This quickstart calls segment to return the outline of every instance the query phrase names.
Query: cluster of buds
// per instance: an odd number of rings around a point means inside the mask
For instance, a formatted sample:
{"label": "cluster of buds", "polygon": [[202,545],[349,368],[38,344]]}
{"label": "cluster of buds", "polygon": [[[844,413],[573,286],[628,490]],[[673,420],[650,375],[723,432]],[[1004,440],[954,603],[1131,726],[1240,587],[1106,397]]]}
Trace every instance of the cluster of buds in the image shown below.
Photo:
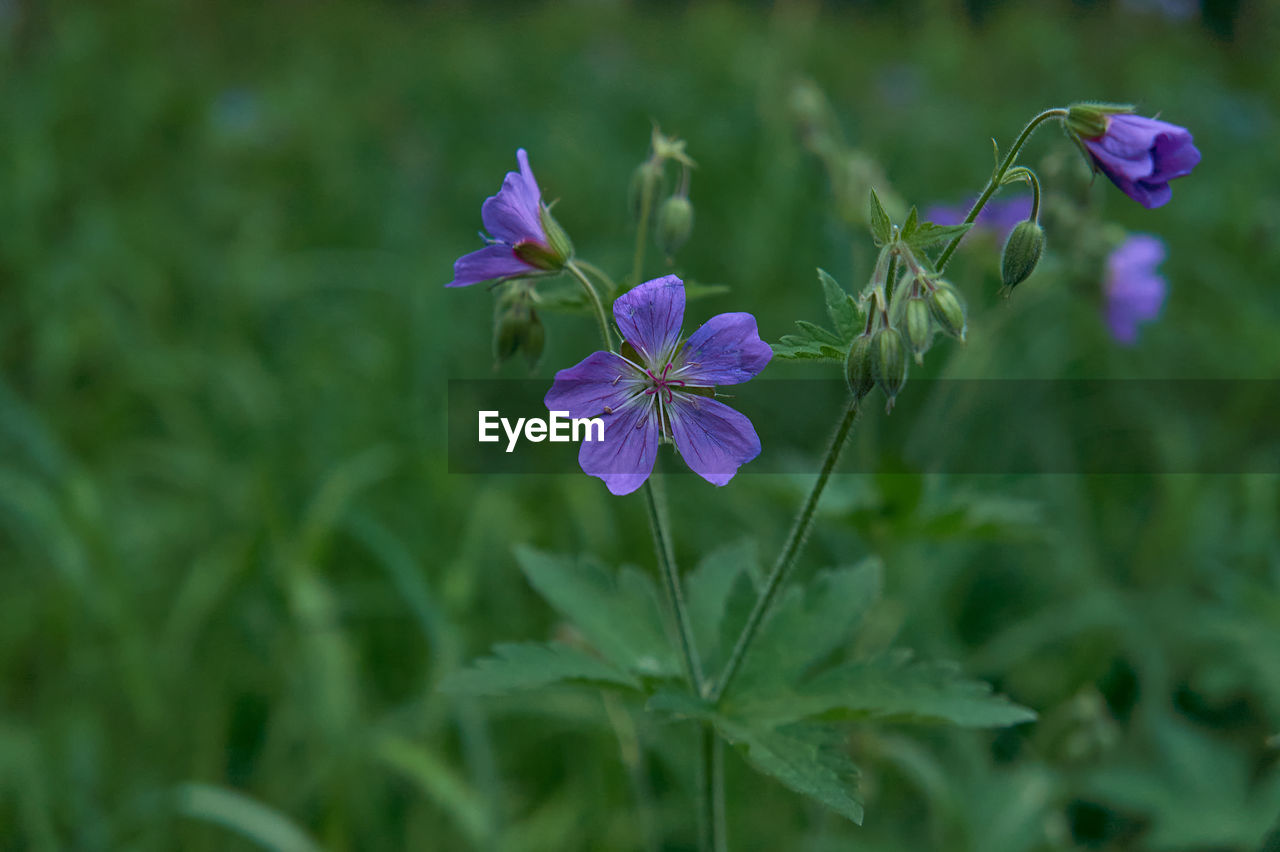
{"label": "cluster of buds", "polygon": [[545,343],[545,330],[534,308],[534,302],[537,297],[531,282],[523,278],[501,283],[495,304],[493,342],[495,369],[518,354],[523,354],[531,371],[535,368],[542,354]]}
{"label": "cluster of buds", "polygon": [[[628,202],[632,216],[640,227],[647,228],[652,218],[657,246],[669,260],[687,241],[691,235],[694,221],[694,210],[689,198],[689,187],[692,169],[697,165],[685,151],[685,141],[664,135],[656,126],[652,132],[650,153],[646,159],[635,168],[629,189]],[[655,207],[654,201],[666,191],[667,165],[670,161],[680,167],[680,177],[675,189]]]}

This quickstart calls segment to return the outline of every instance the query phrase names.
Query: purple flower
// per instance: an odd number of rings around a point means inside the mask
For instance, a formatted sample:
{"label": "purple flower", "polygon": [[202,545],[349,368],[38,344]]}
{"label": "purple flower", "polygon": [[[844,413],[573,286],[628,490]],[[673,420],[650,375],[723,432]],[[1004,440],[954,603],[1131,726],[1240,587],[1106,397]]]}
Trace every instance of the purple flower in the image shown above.
{"label": "purple flower", "polygon": [[[1002,243],[1012,229],[1020,222],[1030,218],[1032,203],[1031,197],[1026,195],[1005,199],[990,199],[980,212],[971,231],[980,230],[989,231]],[[939,225],[957,225],[964,221],[973,203],[972,201],[962,205],[933,205],[925,210],[925,219]]]}
{"label": "purple flower", "polygon": [[1123,192],[1150,210],[1163,205],[1171,199],[1170,180],[1188,175],[1201,159],[1200,151],[1194,146],[1191,133],[1182,127],[1158,120],[1125,113],[1103,115],[1105,129],[1099,136],[1079,136],[1095,167],[1103,172]]}
{"label": "purple flower", "polygon": [[683,282],[673,274],[643,283],[616,299],[612,310],[627,345],[622,355],[598,350],[573,367],[558,372],[544,402],[551,411],[567,411],[572,418],[601,417],[605,422],[604,441],[583,441],[578,458],[584,473],[601,478],[613,495],[627,494],[639,488],[651,474],[660,440],[669,438],[692,470],[718,487],[729,482],[741,465],[755,458],[762,451],[759,439],[748,418],[713,398],[712,387],[745,382],[760,373],[772,357],[771,347],[760,339],[754,317],[747,313],[723,313],[710,319],[681,344],[685,297]]}
{"label": "purple flower", "polygon": [[518,149],[517,154],[520,172],[508,172],[499,193],[487,198],[482,205],[482,221],[491,236],[486,247],[461,257],[454,263],[454,280],[445,286],[458,287],[486,281],[541,274],[561,268],[573,252],[567,236],[551,216],[529,165],[526,150]]}
{"label": "purple flower", "polygon": [[1114,339],[1121,344],[1131,345],[1137,342],[1139,324],[1153,320],[1158,316],[1166,296],[1167,282],[1155,271],[1166,255],[1164,244],[1156,237],[1144,233],[1129,236],[1108,258],[1106,279],[1104,283],[1105,311],[1107,324]]}

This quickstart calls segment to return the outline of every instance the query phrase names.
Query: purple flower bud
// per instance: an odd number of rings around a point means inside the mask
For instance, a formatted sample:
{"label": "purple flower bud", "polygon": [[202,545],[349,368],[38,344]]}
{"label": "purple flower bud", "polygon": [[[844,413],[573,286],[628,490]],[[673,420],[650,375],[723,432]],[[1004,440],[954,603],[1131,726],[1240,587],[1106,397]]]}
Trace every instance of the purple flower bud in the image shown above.
{"label": "purple flower bud", "polygon": [[1164,205],[1171,199],[1170,180],[1188,175],[1201,159],[1190,132],[1185,128],[1155,119],[1122,113],[1102,116],[1104,131],[1098,136],[1080,136],[1080,140],[1095,167],[1103,172],[1122,192],[1149,209]]}
{"label": "purple flower bud", "polygon": [[518,149],[517,155],[520,171],[508,173],[499,192],[485,200],[481,210],[484,226],[492,236],[487,246],[460,258],[454,263],[454,280],[445,286],[458,287],[491,280],[501,280],[541,274],[560,269],[572,253],[572,247],[563,231],[550,215],[548,207],[543,203],[540,189],[532,172],[524,149]]}
{"label": "purple flower bud", "polygon": [[1156,271],[1166,254],[1164,245],[1157,237],[1145,234],[1134,234],[1112,252],[1107,262],[1107,275],[1103,285],[1106,321],[1114,340],[1125,345],[1132,345],[1137,342],[1139,324],[1153,320],[1158,316],[1166,297],[1167,283]]}

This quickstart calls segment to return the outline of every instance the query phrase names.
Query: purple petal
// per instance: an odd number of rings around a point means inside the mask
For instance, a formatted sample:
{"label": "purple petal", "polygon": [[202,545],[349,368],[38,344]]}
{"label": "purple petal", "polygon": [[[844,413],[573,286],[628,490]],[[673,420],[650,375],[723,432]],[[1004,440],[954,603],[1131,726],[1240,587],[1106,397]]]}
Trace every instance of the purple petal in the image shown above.
{"label": "purple petal", "polygon": [[1191,134],[1183,128],[1175,128],[1179,133],[1162,133],[1157,137],[1154,150],[1155,172],[1161,180],[1166,181],[1188,175],[1200,161],[1201,157],[1200,153],[1193,143]]}
{"label": "purple petal", "polygon": [[543,399],[549,411],[567,411],[571,418],[588,418],[602,415],[607,410],[621,409],[628,398],[641,392],[645,376],[623,358],[611,352],[597,351],[575,366],[557,372],[552,387]]}
{"label": "purple petal", "polygon": [[723,313],[710,319],[690,336],[677,359],[677,367],[669,376],[696,386],[730,385],[747,381],[760,373],[772,358],[772,348],[760,339],[755,318],[749,313]]}
{"label": "purple petal", "polygon": [[489,197],[482,205],[482,220],[487,231],[495,238],[512,245],[525,240],[533,240],[545,244],[547,240],[541,221],[541,193],[530,167],[525,149],[518,149],[517,154],[520,172],[507,172],[502,188],[497,195]]}
{"label": "purple petal", "polygon": [[660,370],[673,355],[680,336],[685,304],[684,282],[673,274],[642,283],[616,299],[613,306],[614,316],[624,339],[634,347],[650,368]]}
{"label": "purple petal", "polygon": [[758,456],[761,450],[760,441],[749,419],[735,410],[711,398],[677,392],[666,407],[674,441],[682,457],[693,471],[714,485],[723,486],[731,480],[740,466]]}
{"label": "purple petal", "polygon": [[1150,235],[1138,234],[1130,237],[1115,250],[1108,259],[1108,273],[1104,286],[1106,319],[1113,338],[1123,344],[1130,345],[1136,342],[1140,324],[1151,321],[1158,316],[1166,297],[1167,282],[1155,269],[1165,256],[1165,247],[1159,239]]}
{"label": "purple petal", "polygon": [[454,280],[444,286],[451,287],[465,286],[485,281],[515,277],[541,271],[522,261],[510,246],[494,244],[460,257],[454,264]]}
{"label": "purple petal", "polygon": [[604,441],[583,441],[580,446],[579,463],[585,473],[602,479],[611,493],[617,495],[629,494],[639,488],[651,474],[655,462],[659,438],[658,412],[654,395],[638,394],[625,402],[611,414],[602,414],[605,424]]}

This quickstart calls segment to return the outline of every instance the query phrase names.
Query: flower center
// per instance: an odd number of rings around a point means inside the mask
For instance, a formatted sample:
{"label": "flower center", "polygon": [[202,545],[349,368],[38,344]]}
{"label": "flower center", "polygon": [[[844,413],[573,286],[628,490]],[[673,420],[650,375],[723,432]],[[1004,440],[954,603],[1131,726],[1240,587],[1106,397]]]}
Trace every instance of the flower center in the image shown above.
{"label": "flower center", "polygon": [[668,378],[668,374],[671,369],[672,365],[669,361],[659,373],[655,374],[653,370],[646,368],[645,373],[651,382],[651,386],[644,390],[645,394],[651,395],[665,393],[665,402],[671,403],[673,396],[673,387],[685,387],[686,381]]}

